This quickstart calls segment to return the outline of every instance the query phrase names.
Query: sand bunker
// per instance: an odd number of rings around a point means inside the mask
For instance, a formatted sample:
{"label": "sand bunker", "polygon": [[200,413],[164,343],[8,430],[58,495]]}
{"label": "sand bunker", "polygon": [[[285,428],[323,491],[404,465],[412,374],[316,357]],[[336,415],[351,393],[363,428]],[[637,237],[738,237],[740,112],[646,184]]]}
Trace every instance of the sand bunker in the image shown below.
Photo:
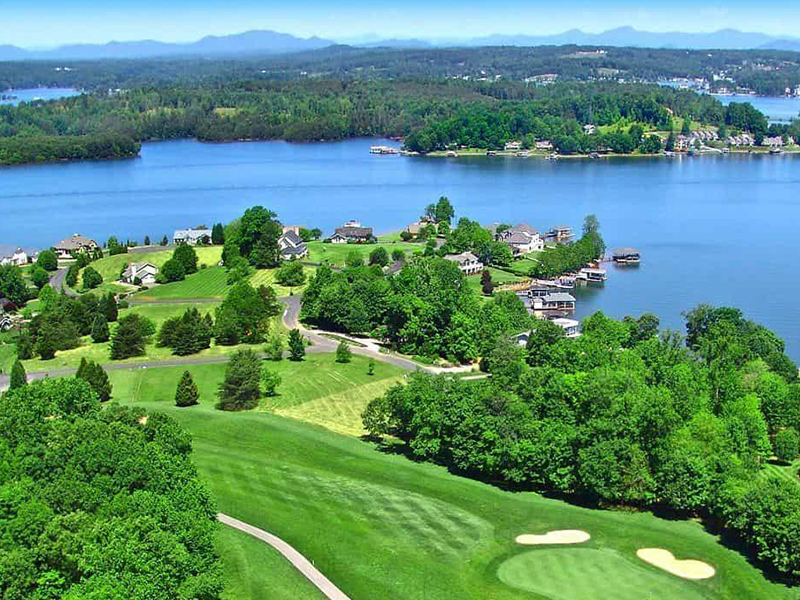
{"label": "sand bunker", "polygon": [[682,578],[695,580],[712,578],[715,574],[715,569],[710,565],[701,561],[695,560],[677,560],[670,551],[657,548],[645,548],[637,550],[637,556],[641,559],[672,574]]}
{"label": "sand bunker", "polygon": [[586,542],[590,539],[589,533],[579,530],[557,530],[548,532],[543,535],[525,534],[517,537],[516,542],[523,545],[538,545],[561,544],[574,544]]}

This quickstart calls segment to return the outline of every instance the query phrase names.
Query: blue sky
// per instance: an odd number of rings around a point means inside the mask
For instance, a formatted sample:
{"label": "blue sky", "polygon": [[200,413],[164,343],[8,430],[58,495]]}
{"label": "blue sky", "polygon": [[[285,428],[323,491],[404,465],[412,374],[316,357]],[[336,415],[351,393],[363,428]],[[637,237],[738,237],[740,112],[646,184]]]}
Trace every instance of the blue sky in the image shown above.
{"label": "blue sky", "polygon": [[476,1],[436,0],[341,0],[334,2],[315,0],[275,3],[267,1],[243,0],[224,2],[205,0],[71,0],[41,0],[23,3],[0,0],[0,44],[12,44],[24,47],[50,47],[65,43],[144,39],[171,41],[192,41],[207,34],[230,34],[252,29],[270,29],[304,36],[317,35],[341,41],[349,41],[368,34],[384,37],[412,37],[454,39],[500,33],[550,34],[574,28],[597,32],[623,25],[650,31],[711,31],[726,27],[779,35],[800,35],[800,3],[779,0],[710,2],[703,0],[677,0],[654,2],[626,0],[565,1],[519,0]]}

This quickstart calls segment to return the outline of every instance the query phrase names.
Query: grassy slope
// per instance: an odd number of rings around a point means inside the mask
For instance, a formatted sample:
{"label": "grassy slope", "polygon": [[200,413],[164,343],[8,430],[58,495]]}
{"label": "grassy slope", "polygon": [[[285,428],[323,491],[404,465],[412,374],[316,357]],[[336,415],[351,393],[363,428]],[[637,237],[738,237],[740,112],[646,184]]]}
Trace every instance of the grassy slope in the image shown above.
{"label": "grassy slope", "polygon": [[[123,266],[132,262],[141,263],[150,263],[160,268],[168,260],[172,257],[173,250],[163,250],[155,247],[153,252],[141,253],[129,253],[106,257],[92,263],[91,266],[103,276],[104,281],[114,281],[118,278]],[[198,257],[198,266],[204,264],[211,266],[216,265],[221,258],[222,246],[214,247],[194,247]]]}
{"label": "grassy slope", "polygon": [[[145,301],[151,300],[208,299],[223,299],[231,287],[227,283],[227,271],[222,267],[210,267],[188,277],[183,281],[158,286],[136,295],[135,299]],[[279,297],[301,290],[304,286],[289,288],[276,284],[274,280],[276,269],[256,271],[249,281],[255,286],[266,285],[272,285]],[[314,268],[304,267],[308,280],[313,274]]]}
{"label": "grassy slope", "polygon": [[[489,266],[489,270],[492,276],[492,280],[496,286],[502,284],[515,282],[523,280],[523,279],[512,274]],[[481,281],[482,274],[476,274],[466,278],[469,286],[478,294],[482,294]]]}
{"label": "grassy slope", "polygon": [[[220,413],[212,409],[213,384],[210,367],[196,367],[196,372],[203,397],[201,405],[187,409],[172,408],[172,396],[179,372],[170,369],[112,373],[117,398],[170,413],[193,433],[196,464],[218,500],[220,510],[281,536],[295,546],[355,600],[380,598],[437,599],[467,598],[505,600],[543,597],[504,584],[498,577],[498,568],[507,580],[510,557],[538,552],[513,543],[517,534],[575,527],[591,532],[592,540],[584,546],[615,557],[613,565],[598,573],[604,562],[571,553],[556,556],[563,572],[557,599],[580,600],[587,587],[584,577],[593,576],[592,592],[620,600],[642,598],[641,589],[619,584],[619,578],[645,580],[656,589],[669,590],[673,598],[794,598],[797,593],[769,582],[741,555],[722,546],[697,523],[666,521],[649,515],[584,509],[529,493],[513,493],[447,473],[444,469],[428,464],[416,464],[401,456],[379,452],[373,445],[262,411],[239,414]],[[643,546],[666,547],[680,557],[693,557],[712,563],[719,572],[715,578],[702,582],[682,581],[636,559],[634,551]],[[331,395],[329,390],[301,384],[304,378],[358,366],[316,363],[309,357],[304,374],[298,373],[281,397],[281,404],[298,409],[318,401],[317,393]],[[246,566],[241,574],[247,581],[260,576]],[[521,589],[530,584],[519,574],[512,582]],[[169,387],[157,371],[173,371]]]}
{"label": "grassy slope", "polygon": [[379,246],[385,247],[390,256],[393,250],[398,249],[404,251],[409,258],[416,251],[423,251],[426,246],[422,243],[411,243],[401,241],[398,234],[391,234],[386,236],[379,236],[377,244],[333,244],[316,241],[308,243],[309,252],[308,261],[317,263],[328,262],[334,265],[344,265],[346,259],[350,252],[356,251],[367,261],[370,253]]}
{"label": "grassy slope", "polygon": [[222,597],[226,600],[323,600],[322,594],[309,582],[278,552],[266,544],[244,533],[221,526],[217,539],[217,547],[223,559],[226,587]]}

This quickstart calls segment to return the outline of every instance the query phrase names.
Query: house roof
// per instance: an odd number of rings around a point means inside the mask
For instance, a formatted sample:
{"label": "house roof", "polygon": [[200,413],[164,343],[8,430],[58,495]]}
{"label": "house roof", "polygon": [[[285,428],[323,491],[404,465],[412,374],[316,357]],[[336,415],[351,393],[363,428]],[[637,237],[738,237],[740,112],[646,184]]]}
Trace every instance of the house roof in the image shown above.
{"label": "house roof", "polygon": [[123,277],[129,276],[136,277],[140,273],[149,267],[154,273],[158,273],[159,269],[151,263],[132,263],[127,266],[123,272]]}
{"label": "house roof", "polygon": [[299,256],[305,254],[307,251],[305,244],[301,244],[297,246],[288,246],[281,250],[281,254],[285,256]]}
{"label": "house roof", "polygon": [[564,292],[555,292],[543,297],[544,302],[574,302],[577,300],[572,295]]}
{"label": "house roof", "polygon": [[38,250],[31,248],[21,248],[17,246],[5,244],[0,244],[0,259],[5,258],[9,258],[20,252],[23,252],[29,256],[35,256],[38,252]]}
{"label": "house roof", "polygon": [[575,320],[566,318],[556,318],[552,322],[557,324],[563,328],[567,328],[576,327],[579,325],[579,322]]}
{"label": "house roof", "polygon": [[184,229],[180,230],[175,230],[173,235],[173,239],[184,239],[199,240],[205,237],[211,237],[211,230],[207,229]]}
{"label": "house roof", "polygon": [[61,241],[54,246],[57,249],[70,250],[74,250],[86,247],[97,246],[96,242],[80,234],[77,233],[72,236]]}
{"label": "house roof", "polygon": [[342,227],[336,228],[335,232],[343,236],[348,237],[354,237],[359,238],[368,237],[372,236],[373,231],[371,227],[359,227],[346,226]]}
{"label": "house roof", "polygon": [[538,230],[528,224],[524,223],[521,223],[517,225],[512,227],[507,230],[513,233],[524,233],[532,235],[536,235],[539,233]]}
{"label": "house roof", "polygon": [[532,241],[533,237],[529,234],[524,232],[516,231],[518,232],[513,232],[505,237],[505,242],[511,244],[528,244]]}
{"label": "house roof", "polygon": [[281,238],[289,242],[292,246],[297,246],[303,243],[301,237],[292,230],[288,230],[282,234]]}
{"label": "house roof", "polygon": [[453,254],[447,255],[443,258],[462,264],[470,262],[478,262],[479,258],[470,252],[466,252],[459,254]]}

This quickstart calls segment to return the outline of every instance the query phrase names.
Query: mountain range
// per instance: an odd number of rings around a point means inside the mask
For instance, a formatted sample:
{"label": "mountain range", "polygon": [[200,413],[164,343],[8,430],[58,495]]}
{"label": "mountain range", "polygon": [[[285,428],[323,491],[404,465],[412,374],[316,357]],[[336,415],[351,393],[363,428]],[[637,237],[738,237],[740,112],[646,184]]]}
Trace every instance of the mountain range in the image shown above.
{"label": "mountain range", "polygon": [[[800,51],[800,38],[788,38],[728,29],[707,33],[665,32],[647,32],[628,27],[621,27],[600,33],[588,33],[575,29],[552,35],[509,35],[497,34],[469,39],[432,41],[414,38],[381,39],[374,35],[366,36],[359,42],[349,44],[357,47],[425,48],[462,46],[530,46],[553,45],[622,46],[664,48],[707,49],[764,49]],[[317,37],[304,38],[267,30],[254,30],[242,33],[224,36],[208,36],[194,42],[174,43],[151,40],[68,45],[49,50],[29,50],[9,45],[0,45],[0,61],[37,60],[63,60],[126,59],[189,56],[212,57],[263,54],[278,54],[314,50],[334,45],[338,42]]]}

